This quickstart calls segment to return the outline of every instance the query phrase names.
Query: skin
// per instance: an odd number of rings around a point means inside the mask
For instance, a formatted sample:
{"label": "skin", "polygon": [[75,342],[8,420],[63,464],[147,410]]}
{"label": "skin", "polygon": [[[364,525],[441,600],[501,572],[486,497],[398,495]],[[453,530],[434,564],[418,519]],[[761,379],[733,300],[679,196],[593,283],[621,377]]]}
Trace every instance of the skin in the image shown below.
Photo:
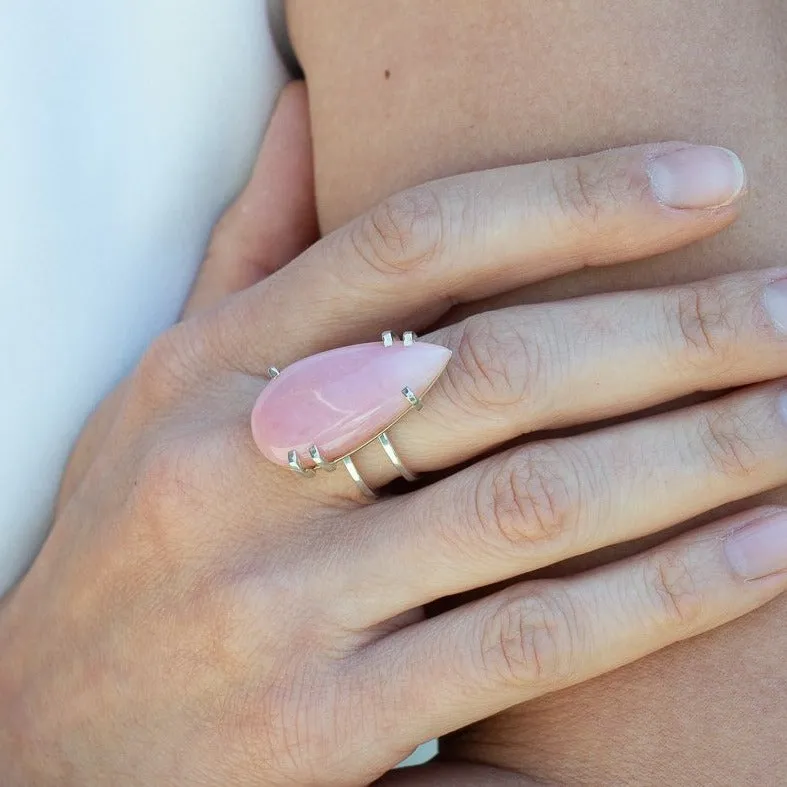
{"label": "skin", "polygon": [[[748,613],[787,589],[787,508],[761,507],[713,523],[630,559],[571,577],[530,580],[426,618],[424,604],[657,530],[675,520],[786,480],[787,393],[776,377],[787,373],[787,333],[777,319],[787,268],[739,274],[690,285],[568,301],[549,309],[528,306],[470,319],[429,336],[454,350],[450,372],[430,392],[422,428],[445,434],[443,422],[469,418],[440,453],[428,450],[435,440],[408,444],[409,459],[418,470],[444,469],[517,433],[634,412],[692,390],[752,385],[720,400],[571,437],[543,439],[492,454],[437,483],[369,505],[343,472],[307,480],[262,458],[249,429],[249,414],[262,386],[285,384],[264,379],[273,357],[283,365],[407,318],[419,331],[455,303],[593,263],[605,265],[668,249],[719,230],[737,217],[741,179],[724,180],[725,201],[679,208],[665,203],[656,175],[660,162],[690,154],[704,161],[701,174],[738,172],[727,153],[673,143],[632,147],[587,157],[471,174],[431,183],[384,203],[287,261],[297,239],[308,244],[310,188],[305,92],[295,84],[282,96],[252,181],[217,229],[185,320],[161,336],[87,429],[66,478],[51,535],[32,568],[0,608],[0,754],[5,785],[359,785],[382,776],[422,740],[450,732],[519,702],[567,687]],[[506,356],[508,375],[492,375],[501,336],[527,324],[528,343],[513,340]],[[390,776],[394,783],[414,785],[455,778],[455,772],[427,770]],[[462,767],[459,778],[511,784],[512,774]],[[617,358],[631,372],[583,385],[596,368]],[[363,468],[375,488],[391,477],[368,462]],[[272,200],[273,175],[290,177]],[[535,375],[528,362],[536,353],[544,359]],[[604,482],[614,467],[620,471],[613,488]],[[479,395],[500,414],[491,421]]]}
{"label": "skin", "polygon": [[[428,178],[505,164],[566,156],[649,140],[678,139],[708,141],[736,149],[747,164],[751,189],[743,220],[727,232],[681,250],[627,266],[579,271],[490,301],[484,307],[691,280],[732,270],[765,268],[783,260],[787,251],[787,181],[784,97],[787,92],[787,8],[777,0],[742,5],[732,0],[711,3],[700,0],[601,0],[593,3],[509,0],[396,0],[378,5],[339,0],[323,4],[292,0],[287,6],[291,35],[309,84],[320,225],[327,232],[384,196]],[[787,605],[783,599],[735,624],[576,688],[509,711],[469,729],[443,745],[447,756],[498,765],[545,780],[573,784],[769,784],[787,768],[783,743],[787,730],[787,715],[778,689],[786,679]],[[755,500],[785,503],[787,492],[780,490]]]}

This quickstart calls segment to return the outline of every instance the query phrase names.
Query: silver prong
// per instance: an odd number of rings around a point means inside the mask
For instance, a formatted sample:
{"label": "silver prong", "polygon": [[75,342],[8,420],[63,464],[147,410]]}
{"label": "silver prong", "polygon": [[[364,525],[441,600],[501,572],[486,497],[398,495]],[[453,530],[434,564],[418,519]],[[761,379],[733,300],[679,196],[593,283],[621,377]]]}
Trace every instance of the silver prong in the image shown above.
{"label": "silver prong", "polygon": [[316,445],[312,445],[309,449],[310,458],[314,461],[316,467],[331,472],[335,470],[335,464],[331,462],[327,462],[321,455],[320,451]]}
{"label": "silver prong", "polygon": [[403,478],[409,482],[413,482],[417,480],[418,476],[407,468],[402,461],[391,442],[389,437],[385,431],[378,436],[378,440],[391,463]]}
{"label": "silver prong", "polygon": [[292,450],[288,452],[288,463],[291,469],[304,476],[310,477],[315,475],[315,470],[310,468],[304,468],[301,463],[296,451]]}
{"label": "silver prong", "polygon": [[403,333],[403,343],[405,347],[412,346],[417,339],[417,335],[412,331],[407,331]]}
{"label": "silver prong", "polygon": [[386,331],[382,333],[382,340],[384,347],[392,347],[397,337],[392,331]]}
{"label": "silver prong", "polygon": [[402,388],[402,393],[405,397],[416,410],[421,410],[423,407],[423,403],[420,399],[409,387]]}
{"label": "silver prong", "polygon": [[368,486],[356,467],[350,455],[347,455],[342,460],[344,465],[348,473],[359,489],[365,497],[371,500],[375,500],[377,496],[373,490]]}
{"label": "silver prong", "polygon": [[268,376],[271,380],[274,379],[280,375],[280,371],[276,366],[272,366],[268,368],[267,373]]}

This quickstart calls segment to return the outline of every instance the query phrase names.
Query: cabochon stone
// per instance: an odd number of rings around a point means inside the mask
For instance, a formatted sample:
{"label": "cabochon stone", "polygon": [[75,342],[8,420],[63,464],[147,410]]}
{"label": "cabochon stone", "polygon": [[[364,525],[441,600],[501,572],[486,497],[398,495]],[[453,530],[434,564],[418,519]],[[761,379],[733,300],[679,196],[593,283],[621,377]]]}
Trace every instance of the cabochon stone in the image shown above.
{"label": "cabochon stone", "polygon": [[438,345],[422,342],[406,346],[399,341],[389,348],[378,342],[342,347],[305,358],[284,369],[279,376],[270,381],[260,395],[252,412],[252,430],[255,441],[262,453],[273,462],[287,466],[289,451],[295,450],[304,467],[314,466],[307,450],[314,444],[318,447],[324,459],[331,462],[352,452],[386,429],[411,407],[401,390],[407,385],[420,398],[445,369],[452,351]]}

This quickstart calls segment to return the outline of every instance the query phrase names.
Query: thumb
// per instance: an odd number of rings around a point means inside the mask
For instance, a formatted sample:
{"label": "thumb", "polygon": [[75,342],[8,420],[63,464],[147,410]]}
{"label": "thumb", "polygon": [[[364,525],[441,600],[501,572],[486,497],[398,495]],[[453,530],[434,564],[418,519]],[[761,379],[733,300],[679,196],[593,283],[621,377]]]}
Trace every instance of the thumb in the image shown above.
{"label": "thumb", "polygon": [[216,225],[203,263],[184,311],[184,318],[209,308],[225,297],[251,286],[290,261],[318,238],[318,231],[314,200],[314,185],[307,92],[304,82],[292,82],[283,89],[270,120],[254,170],[246,187]]}

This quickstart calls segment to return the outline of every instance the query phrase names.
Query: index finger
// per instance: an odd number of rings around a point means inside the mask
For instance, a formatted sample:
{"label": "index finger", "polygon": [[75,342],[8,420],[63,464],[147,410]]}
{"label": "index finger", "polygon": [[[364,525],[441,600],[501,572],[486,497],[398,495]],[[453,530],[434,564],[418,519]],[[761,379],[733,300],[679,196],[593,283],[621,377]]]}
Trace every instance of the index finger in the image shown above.
{"label": "index finger", "polygon": [[507,167],[445,178],[401,192],[318,242],[285,268],[236,297],[215,317],[219,353],[233,368],[256,375],[324,349],[371,339],[384,329],[417,330],[432,323],[452,305],[481,298],[585,266],[608,265],[665,252],[721,230],[735,219],[746,176],[738,158],[726,149],[674,142],[617,149],[577,158]]}

